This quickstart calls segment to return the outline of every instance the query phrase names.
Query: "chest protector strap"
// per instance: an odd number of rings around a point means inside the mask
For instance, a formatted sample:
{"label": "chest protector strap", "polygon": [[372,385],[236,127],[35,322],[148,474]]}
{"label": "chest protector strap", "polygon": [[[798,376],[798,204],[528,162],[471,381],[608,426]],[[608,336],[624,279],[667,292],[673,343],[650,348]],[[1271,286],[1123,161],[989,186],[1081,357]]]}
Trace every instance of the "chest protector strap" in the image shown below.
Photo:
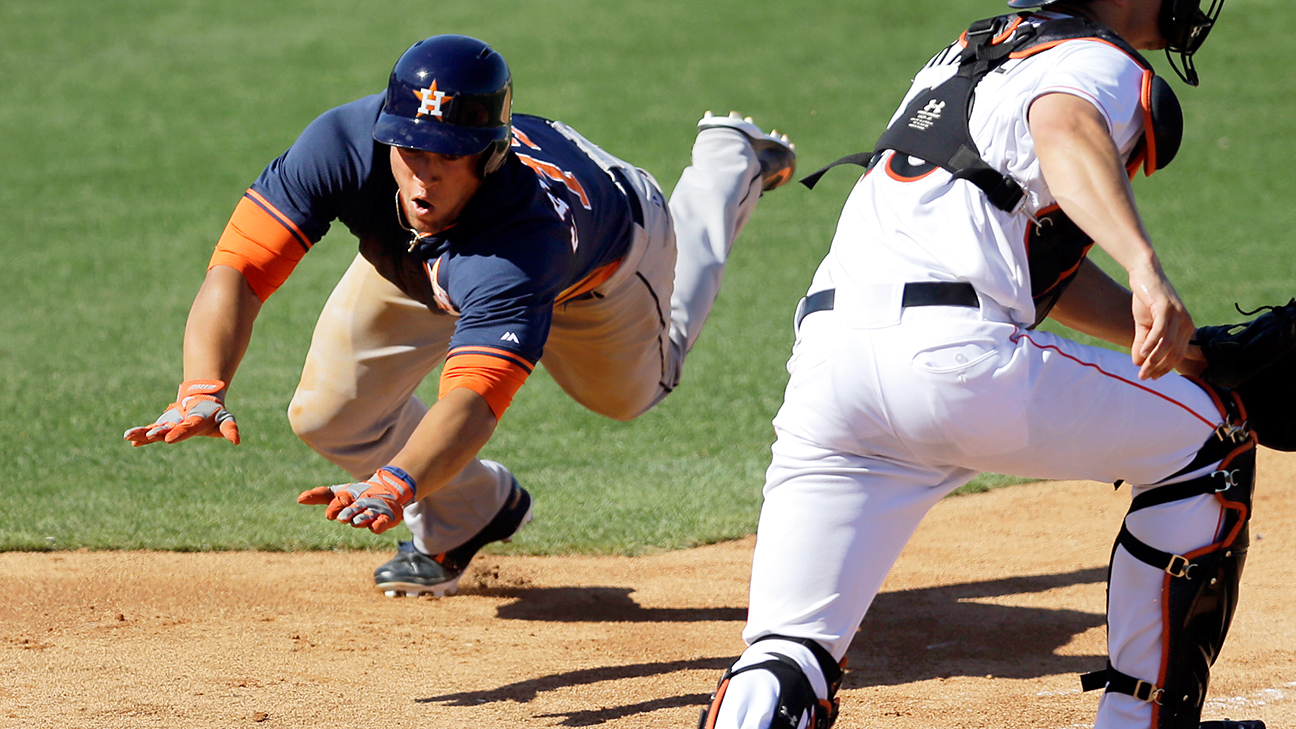
{"label": "chest protector strap", "polygon": [[[980,188],[995,207],[1008,212],[1014,211],[1025,195],[1018,182],[988,165],[979,153],[968,126],[977,85],[988,74],[1000,68],[1009,58],[1021,58],[1047,50],[1070,39],[1098,39],[1119,48],[1150,73],[1150,64],[1122,38],[1101,24],[1079,17],[1058,18],[1035,25],[1023,22],[1028,14],[998,16],[973,23],[961,39],[964,46],[959,56],[958,70],[952,78],[925,92],[918,94],[879,139],[872,153],[860,153],[841,158],[800,181],[811,189],[828,169],[845,163],[872,167],[887,149],[947,169],[955,179],[965,179]],[[1182,117],[1172,91],[1160,78],[1152,77],[1161,82],[1143,93],[1147,119],[1145,137],[1135,154],[1160,156],[1146,159],[1148,172],[1167,165],[1178,147],[1182,132]],[[1157,105],[1166,110],[1158,113]]]}

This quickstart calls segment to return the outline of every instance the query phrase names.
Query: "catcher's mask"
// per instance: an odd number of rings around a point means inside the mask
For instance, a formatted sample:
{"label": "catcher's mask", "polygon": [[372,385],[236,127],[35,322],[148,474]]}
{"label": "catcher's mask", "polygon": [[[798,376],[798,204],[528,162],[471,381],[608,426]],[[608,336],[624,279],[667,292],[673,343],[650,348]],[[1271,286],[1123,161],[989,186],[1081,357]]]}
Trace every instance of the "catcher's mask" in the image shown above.
{"label": "catcher's mask", "polygon": [[[1178,76],[1191,86],[1198,86],[1199,80],[1192,57],[1204,42],[1222,9],[1225,0],[1212,0],[1208,9],[1203,12],[1200,0],[1163,0],[1159,21],[1161,32],[1168,42],[1166,49],[1167,57]],[[1174,53],[1180,54],[1181,64],[1175,64]]]}
{"label": "catcher's mask", "polygon": [[459,156],[483,153],[478,171],[483,176],[497,170],[506,159],[511,137],[511,74],[503,57],[482,41],[462,35],[437,35],[414,44],[397,61],[390,75],[385,102],[373,129],[374,140],[387,145]]}
{"label": "catcher's mask", "polygon": [[[1199,85],[1199,78],[1192,57],[1201,47],[1221,12],[1225,0],[1211,0],[1209,8],[1202,11],[1201,0],[1163,0],[1159,18],[1159,28],[1163,37],[1167,40],[1166,55],[1172,67],[1183,81],[1194,87]],[[1041,7],[1058,3],[1064,0],[1008,0],[1008,6],[1019,9]],[[1180,61],[1176,62],[1174,54],[1178,54]]]}

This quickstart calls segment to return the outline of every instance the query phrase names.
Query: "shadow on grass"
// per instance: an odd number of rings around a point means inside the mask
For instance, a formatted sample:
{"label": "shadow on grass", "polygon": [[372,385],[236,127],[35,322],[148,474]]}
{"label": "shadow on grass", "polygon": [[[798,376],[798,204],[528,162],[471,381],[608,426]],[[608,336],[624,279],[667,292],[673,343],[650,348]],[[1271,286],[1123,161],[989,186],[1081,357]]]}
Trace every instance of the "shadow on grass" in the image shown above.
{"label": "shadow on grass", "polygon": [[[1106,568],[1092,568],[1057,574],[1019,577],[883,593],[877,597],[847,654],[848,666],[845,688],[904,684],[956,676],[989,676],[1026,679],[1092,670],[1103,666],[1103,655],[1063,656],[1056,652],[1079,634],[1105,624],[1102,612],[996,605],[977,601],[1105,582]],[[746,608],[672,609],[638,607],[629,588],[593,587],[563,588],[488,588],[475,593],[516,599],[496,612],[501,619],[549,622],[657,622],[732,621],[739,632]],[[414,699],[418,703],[435,703],[466,707],[501,701],[528,703],[541,692],[608,681],[649,677],[690,670],[722,671],[733,662],[732,656],[602,667],[543,676],[491,689]],[[706,680],[706,693],[670,697],[628,705],[543,715],[547,718],[562,718],[560,726],[589,726],[628,716],[664,709],[706,705],[716,675]]]}

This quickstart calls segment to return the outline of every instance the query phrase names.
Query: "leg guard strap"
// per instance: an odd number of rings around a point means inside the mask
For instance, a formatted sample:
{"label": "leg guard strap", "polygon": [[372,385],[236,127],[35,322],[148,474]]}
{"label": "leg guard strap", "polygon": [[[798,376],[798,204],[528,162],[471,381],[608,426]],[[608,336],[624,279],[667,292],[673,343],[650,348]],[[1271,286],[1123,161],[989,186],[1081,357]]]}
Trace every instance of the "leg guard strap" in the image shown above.
{"label": "leg guard strap", "polygon": [[1128,675],[1115,669],[1109,661],[1105,669],[1081,675],[1082,691],[1090,691],[1102,688],[1108,692],[1125,694],[1145,702],[1150,702],[1160,704],[1163,690],[1148,682]]}

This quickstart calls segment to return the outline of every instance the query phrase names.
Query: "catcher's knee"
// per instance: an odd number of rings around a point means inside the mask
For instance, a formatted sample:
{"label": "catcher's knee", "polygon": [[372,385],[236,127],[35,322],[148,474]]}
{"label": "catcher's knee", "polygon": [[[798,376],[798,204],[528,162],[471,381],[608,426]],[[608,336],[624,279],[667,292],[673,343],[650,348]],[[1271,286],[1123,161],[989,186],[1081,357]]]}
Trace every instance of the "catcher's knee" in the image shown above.
{"label": "catcher's knee", "polygon": [[[843,674],[841,668],[818,642],[807,639],[770,635],[761,638],[743,655],[753,654],[747,662],[742,658],[722,676],[708,707],[701,712],[698,729],[717,729],[723,704],[727,716],[734,712],[763,713],[769,720],[760,724],[761,729],[829,729],[836,720],[838,705],[836,697]],[[763,671],[772,676],[777,686],[776,696],[758,689],[750,691],[740,685],[731,692],[735,677]],[[813,657],[812,668],[823,681],[822,698],[802,662],[786,654],[801,652],[798,647],[805,647]],[[771,641],[763,646],[758,646],[762,641]]]}
{"label": "catcher's knee", "polygon": [[[1200,476],[1146,490],[1133,499],[1129,512],[1200,496],[1214,496],[1222,510],[1221,524],[1212,543],[1182,555],[1164,552],[1138,539],[1124,524],[1115,542],[1135,559],[1166,572],[1159,598],[1163,609],[1163,646],[1160,676],[1132,676],[1115,669],[1109,661],[1106,669],[1081,677],[1085,690],[1104,688],[1108,692],[1124,694],[1152,704],[1153,729],[1198,729],[1211,668],[1225,639],[1238,601],[1238,588],[1249,542],[1248,528],[1255,472],[1255,439],[1241,419],[1241,407],[1227,391],[1219,399],[1226,418],[1190,464],[1167,480],[1220,464]],[[1254,726],[1250,722],[1231,722],[1236,727]]]}

